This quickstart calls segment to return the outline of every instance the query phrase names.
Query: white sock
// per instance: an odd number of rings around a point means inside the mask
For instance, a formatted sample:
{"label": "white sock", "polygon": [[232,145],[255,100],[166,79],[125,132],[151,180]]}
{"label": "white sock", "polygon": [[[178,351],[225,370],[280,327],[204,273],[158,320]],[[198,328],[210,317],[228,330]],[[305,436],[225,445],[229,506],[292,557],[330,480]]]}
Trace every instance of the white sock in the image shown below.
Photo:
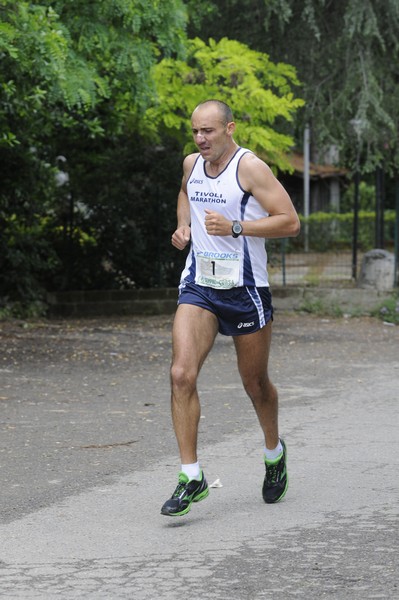
{"label": "white sock", "polygon": [[264,453],[267,460],[270,461],[277,459],[283,452],[283,448],[280,439],[275,449],[271,450],[266,447],[264,449]]}
{"label": "white sock", "polygon": [[186,464],[182,464],[181,467],[181,471],[185,473],[189,479],[190,480],[195,479],[199,479],[200,473],[200,468],[198,460],[196,463]]}

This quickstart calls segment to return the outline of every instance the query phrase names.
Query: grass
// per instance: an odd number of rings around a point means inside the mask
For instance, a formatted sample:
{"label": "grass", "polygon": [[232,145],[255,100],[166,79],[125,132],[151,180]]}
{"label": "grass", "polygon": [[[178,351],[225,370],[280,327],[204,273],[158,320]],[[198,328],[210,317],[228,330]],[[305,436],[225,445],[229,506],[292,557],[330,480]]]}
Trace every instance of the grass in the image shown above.
{"label": "grass", "polygon": [[[325,317],[329,317],[340,318],[349,313],[345,312],[338,304],[334,303],[325,304],[322,300],[305,300],[300,307],[300,311],[319,316]],[[349,316],[359,316],[358,311],[356,311],[356,314],[351,312]]]}
{"label": "grass", "polygon": [[341,306],[337,303],[331,302],[326,303],[321,299],[305,299],[298,309],[301,311],[323,317],[332,317],[339,318],[344,316],[357,317],[366,316],[366,315],[375,317],[385,322],[399,325],[399,295],[387,299],[381,304],[373,310],[369,311],[356,307],[351,309],[343,310]]}
{"label": "grass", "polygon": [[2,306],[0,304],[0,320],[4,320],[16,318],[21,319],[39,318],[46,315],[47,307],[45,303],[37,300],[25,304],[21,302],[9,302]]}
{"label": "grass", "polygon": [[387,299],[378,307],[373,311],[372,310],[372,315],[388,323],[399,325],[399,295],[397,295]]}

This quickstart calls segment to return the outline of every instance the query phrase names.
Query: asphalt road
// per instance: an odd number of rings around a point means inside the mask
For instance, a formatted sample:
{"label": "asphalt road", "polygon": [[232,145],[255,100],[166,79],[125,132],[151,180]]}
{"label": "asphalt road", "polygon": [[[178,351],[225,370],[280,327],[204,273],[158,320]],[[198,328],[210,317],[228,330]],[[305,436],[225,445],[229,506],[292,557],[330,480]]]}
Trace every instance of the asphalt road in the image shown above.
{"label": "asphalt road", "polygon": [[212,488],[209,498],[194,506],[187,516],[173,519],[160,515],[160,508],[176,486],[179,462],[170,419],[168,374],[170,358],[171,317],[49,321],[0,323],[0,597],[5,599],[168,600],[180,597],[244,600],[299,598],[398,599],[398,467],[399,329],[372,319],[324,319],[307,315],[276,313],[270,371],[280,393],[280,427],[287,444],[290,487],[284,500],[276,505],[264,505],[261,495],[263,474],[261,434],[253,410],[240,385],[231,339],[219,336],[202,373],[199,387],[201,395],[200,459],[209,483],[219,480],[222,487]]}

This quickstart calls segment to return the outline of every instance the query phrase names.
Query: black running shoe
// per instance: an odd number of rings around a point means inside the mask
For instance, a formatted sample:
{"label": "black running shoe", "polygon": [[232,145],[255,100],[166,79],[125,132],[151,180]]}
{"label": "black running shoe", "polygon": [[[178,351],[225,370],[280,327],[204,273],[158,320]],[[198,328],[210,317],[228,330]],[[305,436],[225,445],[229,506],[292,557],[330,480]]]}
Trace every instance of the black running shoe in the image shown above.
{"label": "black running shoe", "polygon": [[161,514],[169,516],[181,516],[189,512],[192,503],[201,501],[207,497],[209,493],[209,489],[206,480],[202,471],[201,472],[201,480],[189,480],[186,474],[182,472],[179,473],[179,482],[171,498],[165,502],[161,509]]}
{"label": "black running shoe", "polygon": [[275,503],[281,500],[284,496],[288,488],[288,477],[286,463],[287,453],[285,444],[283,440],[280,440],[284,451],[280,457],[273,461],[269,461],[265,460],[266,473],[263,485],[262,493],[265,503]]}

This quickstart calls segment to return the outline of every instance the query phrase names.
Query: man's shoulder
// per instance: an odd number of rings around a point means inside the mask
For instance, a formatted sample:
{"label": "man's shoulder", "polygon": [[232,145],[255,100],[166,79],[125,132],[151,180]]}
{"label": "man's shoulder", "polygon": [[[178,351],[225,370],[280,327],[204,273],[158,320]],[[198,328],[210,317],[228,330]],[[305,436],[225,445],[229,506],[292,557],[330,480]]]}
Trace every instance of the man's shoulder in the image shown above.
{"label": "man's shoulder", "polygon": [[193,153],[191,154],[186,156],[183,161],[183,181],[185,181],[186,182],[194,168],[195,164],[197,160],[200,155],[200,153]]}
{"label": "man's shoulder", "polygon": [[190,166],[192,167],[200,155],[200,154],[198,151],[197,153],[193,153],[188,155],[184,158],[183,164],[186,169],[186,166]]}
{"label": "man's shoulder", "polygon": [[257,162],[264,162],[251,150],[245,148],[241,148],[242,153],[241,155],[240,164],[246,165],[247,164],[254,164]]}
{"label": "man's shoulder", "polygon": [[264,170],[270,170],[266,162],[250,150],[247,150],[242,154],[239,165],[240,167],[240,171],[251,171],[259,169]]}
{"label": "man's shoulder", "polygon": [[265,161],[263,160],[250,150],[244,154],[242,156],[239,164],[238,175],[240,183],[243,188],[251,193],[255,184],[265,186],[270,182],[273,177],[272,171]]}

